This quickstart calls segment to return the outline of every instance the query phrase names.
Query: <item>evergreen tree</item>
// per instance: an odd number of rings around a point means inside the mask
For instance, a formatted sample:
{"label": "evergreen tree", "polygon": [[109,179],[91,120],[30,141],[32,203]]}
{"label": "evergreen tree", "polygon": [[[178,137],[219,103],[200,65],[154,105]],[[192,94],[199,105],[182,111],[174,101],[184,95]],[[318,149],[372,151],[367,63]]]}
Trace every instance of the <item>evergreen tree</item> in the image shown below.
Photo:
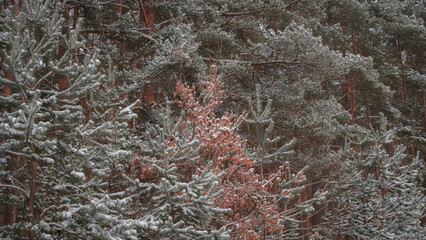
{"label": "evergreen tree", "polygon": [[420,225],[425,207],[425,198],[421,184],[424,169],[418,156],[412,159],[405,154],[406,148],[401,145],[394,145],[395,129],[386,130],[386,122],[383,118],[379,130],[371,130],[355,128],[346,148],[339,153],[342,162],[340,170],[342,174],[333,181],[335,197],[331,201],[335,203],[326,216],[326,223],[330,223],[323,229],[325,237],[332,238],[347,236],[363,239],[421,239],[425,232],[424,228]]}
{"label": "evergreen tree", "polygon": [[[217,174],[224,170],[226,178],[222,180],[220,187],[223,191],[222,197],[216,200],[216,204],[221,207],[226,207],[232,210],[225,218],[222,224],[234,226],[230,236],[234,239],[258,239],[262,237],[283,237],[294,236],[298,232],[292,230],[299,222],[297,218],[303,213],[310,213],[313,209],[312,204],[325,196],[325,194],[317,194],[314,198],[302,201],[301,195],[305,188],[302,183],[306,180],[302,170],[296,174],[291,174],[289,164],[280,163],[277,159],[289,149],[292,143],[287,144],[272,153],[268,147],[271,143],[266,134],[259,137],[259,148],[254,149],[252,154],[246,157],[245,146],[238,133],[238,127],[241,121],[235,121],[235,116],[226,112],[221,118],[216,116],[215,111],[221,104],[224,96],[223,85],[216,73],[216,66],[212,66],[212,76],[208,79],[201,82],[201,93],[198,98],[194,89],[185,84],[178,83],[176,93],[180,98],[178,102],[188,114],[188,120],[194,124],[194,132],[203,143],[203,155],[207,161],[213,161]],[[258,110],[251,109],[255,120],[249,119],[245,121],[257,124],[259,133],[266,123],[271,123],[270,115],[270,103],[263,112],[259,91],[256,105]],[[267,165],[270,172],[264,174],[262,168]],[[271,134],[272,128],[270,124],[266,133]]]}
{"label": "evergreen tree", "polygon": [[256,99],[253,101],[249,100],[250,112],[250,118],[246,118],[244,121],[250,125],[254,125],[257,142],[257,146],[253,151],[253,156],[251,157],[262,169],[262,165],[272,162],[278,158],[282,158],[282,155],[295,153],[289,150],[294,143],[295,139],[277,149],[273,149],[273,145],[278,143],[281,138],[279,137],[271,138],[272,133],[274,129],[274,122],[271,116],[272,106],[272,99],[268,99],[266,106],[263,108],[260,85],[256,85]]}
{"label": "evergreen tree", "polygon": [[[147,136],[154,135],[149,140],[149,150],[142,157],[142,162],[146,164],[144,168],[149,168],[153,179],[147,182],[139,179],[133,180],[129,178],[134,186],[127,190],[133,193],[132,198],[140,200],[140,220],[145,226],[143,237],[151,239],[224,239],[228,237],[224,227],[215,230],[213,221],[227,210],[218,208],[213,205],[213,200],[222,193],[216,190],[220,175],[213,174],[211,161],[206,167],[199,164],[200,152],[202,146],[193,134],[193,128],[190,122],[183,123],[183,115],[176,123],[172,118],[169,103],[165,111],[160,115],[161,123],[153,127]],[[141,178],[147,178],[145,173]]]}
{"label": "evergreen tree", "polygon": [[110,214],[105,199],[112,182],[113,170],[123,168],[123,161],[132,153],[121,149],[127,145],[127,135],[125,129],[127,123],[134,115],[131,110],[132,106],[124,106],[110,98],[113,92],[109,92],[107,78],[99,70],[100,63],[97,59],[97,52],[86,49],[79,33],[80,27],[78,23],[70,30],[67,25],[64,5],[56,1],[24,1],[20,13],[15,16],[12,8],[6,11],[2,23],[2,42],[6,44],[2,50],[2,86],[10,86],[10,95],[3,95],[1,99],[3,108],[0,120],[1,132],[1,193],[2,211],[7,212],[9,220],[3,222],[1,237],[40,239],[65,238],[101,237],[105,234],[103,228],[113,226],[112,222],[101,224],[104,220],[99,217],[102,213],[98,211],[92,215],[92,206],[102,204],[104,210]]}
{"label": "evergreen tree", "polygon": [[[312,238],[359,238],[417,238],[424,232],[417,221],[425,207],[417,202],[425,201],[418,183],[423,170],[426,121],[426,99],[424,75],[425,2],[414,0],[361,1],[357,0],[280,1],[202,0],[165,1],[5,0],[0,5],[0,113],[0,238],[61,239],[112,239],[229,237],[233,239]],[[375,122],[383,112],[393,130],[386,130]],[[165,101],[177,97],[177,102],[164,112],[158,109]],[[325,198],[327,191],[331,192],[326,206],[314,205]],[[175,110],[184,111],[180,120],[174,120]],[[257,85],[261,86],[268,100],[264,102]],[[213,74],[204,71],[213,64]],[[257,98],[247,101],[255,91]],[[165,156],[175,150],[178,155]]]}
{"label": "evergreen tree", "polygon": [[325,199],[327,192],[316,193],[312,196],[308,196],[308,192],[305,185],[307,179],[304,174],[305,168],[295,174],[291,173],[290,165],[288,161],[284,161],[284,156],[294,154],[294,150],[290,150],[296,141],[295,139],[278,148],[276,143],[280,142],[280,137],[271,138],[274,128],[274,123],[271,117],[272,105],[272,100],[268,99],[266,106],[263,107],[261,90],[260,85],[256,85],[256,98],[249,101],[250,111],[250,118],[246,118],[245,121],[249,126],[255,128],[254,137],[257,144],[251,151],[250,158],[253,159],[257,166],[262,188],[257,192],[257,196],[262,204],[256,210],[259,214],[262,221],[262,230],[264,239],[271,238],[286,238],[293,237],[298,235],[298,231],[294,229],[302,222],[307,221],[305,217],[312,214],[314,210],[314,204],[318,204]]}
{"label": "evergreen tree", "polygon": [[372,21],[374,24],[374,36],[377,44],[374,48],[376,49],[375,56],[377,68],[382,72],[381,77],[383,82],[390,86],[394,93],[393,105],[400,110],[402,116],[397,120],[403,126],[400,132],[405,142],[410,145],[412,156],[419,150],[423,155],[425,150],[426,117],[424,109],[426,105],[425,92],[424,51],[425,44],[424,40],[426,32],[424,25],[425,17],[424,12],[425,6],[425,2],[408,0],[402,1],[389,1],[372,2],[368,4]]}

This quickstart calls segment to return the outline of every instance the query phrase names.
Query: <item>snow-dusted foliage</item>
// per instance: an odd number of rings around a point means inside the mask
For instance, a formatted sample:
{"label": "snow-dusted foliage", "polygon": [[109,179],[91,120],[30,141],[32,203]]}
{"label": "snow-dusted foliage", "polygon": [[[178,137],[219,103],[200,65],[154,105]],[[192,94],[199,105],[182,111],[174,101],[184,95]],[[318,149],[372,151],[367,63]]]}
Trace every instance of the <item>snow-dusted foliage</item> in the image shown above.
{"label": "snow-dusted foliage", "polygon": [[272,135],[274,128],[274,122],[271,116],[272,106],[272,99],[268,99],[267,103],[265,107],[263,107],[260,85],[256,85],[256,97],[254,101],[250,99],[249,103],[250,109],[250,117],[243,119],[250,126],[254,127],[255,133],[255,137],[257,141],[257,145],[255,149],[253,149],[253,153],[251,157],[258,165],[261,165],[279,160],[281,160],[283,155],[291,154],[295,151],[290,150],[292,146],[296,140],[292,139],[290,142],[285,144],[279,148],[272,146],[277,144],[282,138],[278,136],[273,138]]}
{"label": "snow-dusted foliage", "polygon": [[[99,71],[100,62],[97,58],[97,51],[86,48],[79,33],[80,27],[77,22],[74,29],[65,29],[65,18],[63,14],[63,5],[54,1],[24,1],[18,15],[11,8],[7,12],[1,27],[3,32],[2,39],[6,46],[2,51],[2,85],[11,92],[2,96],[2,115],[0,119],[1,139],[1,204],[9,219],[1,229],[0,237],[12,236],[18,238],[44,239],[86,237],[96,237],[105,225],[110,227],[115,223],[104,219],[98,214],[112,214],[115,209],[109,209],[105,200],[113,181],[113,172],[123,170],[122,162],[130,155],[129,151],[122,150],[127,144],[127,133],[122,130],[133,116],[132,105],[119,107],[121,103],[115,102],[108,85],[108,78]],[[93,206],[103,211],[92,214]]]}
{"label": "snow-dusted foliage", "polygon": [[425,232],[420,220],[424,214],[425,204],[425,198],[421,184],[423,180],[422,175],[424,168],[418,156],[413,158],[405,155],[406,148],[395,143],[395,129],[387,129],[386,122],[382,119],[380,128],[376,130],[370,129],[353,129],[353,135],[348,140],[347,147],[338,154],[341,159],[341,176],[331,182],[336,196],[329,203],[329,211],[325,218],[328,225],[324,228],[325,236],[332,238],[344,235],[362,239],[421,239]]}
{"label": "snow-dusted foliage", "polygon": [[[254,1],[232,0],[136,0],[3,0],[0,7],[0,238],[13,239],[227,239],[417,239],[424,235],[424,156],[426,148],[425,20],[425,2],[416,0],[318,0],[314,1],[282,0]],[[390,123],[378,124],[383,115]]]}
{"label": "snow-dusted foliage", "polygon": [[193,125],[185,120],[183,115],[176,122],[171,115],[170,107],[168,103],[161,116],[161,123],[152,127],[147,134],[149,138],[149,149],[142,154],[141,159],[145,173],[141,173],[137,179],[128,178],[132,185],[126,190],[131,194],[129,198],[141,202],[137,203],[139,219],[145,226],[139,236],[146,237],[150,239],[224,239],[228,237],[224,227],[216,229],[214,224],[222,214],[228,211],[224,209],[218,208],[213,205],[213,200],[221,195],[221,191],[217,191],[218,182],[220,175],[216,175],[212,170],[212,161],[206,165],[200,164],[200,152],[202,145],[193,133]]}
{"label": "snow-dusted foliage", "polygon": [[303,198],[303,194],[306,190],[305,184],[307,180],[303,169],[295,174],[290,173],[290,163],[285,161],[285,157],[295,153],[291,149],[296,141],[295,138],[279,147],[278,146],[282,137],[272,137],[274,129],[274,122],[271,116],[272,108],[272,99],[267,100],[266,106],[263,106],[262,91],[260,85],[256,85],[255,100],[249,99],[250,115],[245,120],[249,128],[253,128],[254,147],[248,153],[250,157],[256,164],[257,179],[261,186],[253,195],[258,199],[259,203],[254,213],[258,216],[258,225],[254,227],[254,232],[258,233],[257,237],[263,236],[265,238],[285,238],[294,237],[298,235],[297,231],[290,230],[299,225],[302,216],[311,214],[314,210],[314,203],[317,204],[325,200],[327,192],[317,193],[311,198],[307,199]]}

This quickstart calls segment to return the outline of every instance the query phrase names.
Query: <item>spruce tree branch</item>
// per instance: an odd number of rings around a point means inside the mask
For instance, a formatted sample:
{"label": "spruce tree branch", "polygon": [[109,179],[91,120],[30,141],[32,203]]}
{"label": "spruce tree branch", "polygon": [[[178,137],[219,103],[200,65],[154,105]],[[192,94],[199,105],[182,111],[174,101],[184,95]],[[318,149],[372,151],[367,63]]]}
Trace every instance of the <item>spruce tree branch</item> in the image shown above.
{"label": "spruce tree branch", "polygon": [[49,210],[53,209],[58,210],[63,208],[67,208],[69,209],[71,207],[78,207],[78,205],[64,205],[60,206],[52,205],[43,210],[40,216],[41,219]]}
{"label": "spruce tree branch", "polygon": [[304,64],[302,62],[294,61],[272,60],[274,61],[260,61],[256,62],[241,60],[223,59],[219,59],[202,57],[201,59],[204,61],[209,62],[229,63],[233,63],[249,65],[254,66],[273,65],[300,65]]}
{"label": "spruce tree branch", "polygon": [[26,198],[30,198],[29,197],[26,191],[23,189],[19,187],[13,185],[1,184],[0,183],[0,188],[9,188],[17,190],[23,194]]}
{"label": "spruce tree branch", "polygon": [[70,234],[77,235],[78,235],[78,233],[70,230],[65,229],[63,226],[57,223],[54,223],[53,222],[49,223],[50,226],[54,226],[61,229],[60,230],[60,231],[64,231]]}
{"label": "spruce tree branch", "polygon": [[17,156],[21,156],[25,157],[30,158],[31,156],[27,154],[16,152],[8,150],[5,150],[6,153],[12,154]]}
{"label": "spruce tree branch", "polygon": [[354,119],[355,122],[363,119],[378,119],[381,117],[379,116],[364,116],[360,117]]}
{"label": "spruce tree branch", "polygon": [[[109,121],[105,122],[101,125],[97,127],[88,133],[80,142],[76,150],[73,154],[71,159],[70,160],[70,164],[76,158],[78,153],[81,149],[83,146],[89,139],[93,134],[107,126],[111,123],[115,122],[118,119],[119,115],[117,114],[114,118]],[[67,170],[64,170],[64,172],[61,178],[60,186],[61,185],[63,185]],[[137,100],[130,106],[133,106],[138,103],[139,103],[139,100]]]}
{"label": "spruce tree branch", "polygon": [[250,15],[255,15],[259,13],[263,12],[263,10],[256,10],[258,11],[253,11],[237,12],[226,12],[222,13],[222,16],[229,17],[245,16]]}

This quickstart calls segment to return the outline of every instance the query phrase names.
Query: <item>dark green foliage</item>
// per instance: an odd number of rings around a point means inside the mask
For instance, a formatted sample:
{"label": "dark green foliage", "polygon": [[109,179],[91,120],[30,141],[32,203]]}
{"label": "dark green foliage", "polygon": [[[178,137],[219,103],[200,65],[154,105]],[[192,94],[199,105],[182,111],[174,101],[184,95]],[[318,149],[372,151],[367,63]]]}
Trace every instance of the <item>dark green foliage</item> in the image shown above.
{"label": "dark green foliage", "polygon": [[[169,99],[173,99],[177,81],[186,82],[198,91],[197,80],[211,76],[211,65],[223,82],[226,97],[213,114],[219,118],[228,111],[248,115],[240,130],[238,135],[246,137],[246,157],[255,163],[249,172],[266,179],[281,171],[282,179],[268,186],[268,192],[281,193],[292,183],[292,197],[252,194],[266,203],[276,197],[280,220],[288,229],[265,231],[260,217],[252,235],[260,238],[287,237],[289,233],[315,239],[319,234],[325,238],[396,239],[416,239],[425,234],[419,219],[424,217],[424,191],[421,187],[426,141],[425,27],[426,9],[424,1],[412,0],[363,1],[359,0],[284,0],[256,1],[226,0],[139,1],[113,0],[24,0],[20,1],[2,1],[0,9],[0,89],[0,211],[2,218],[0,238],[65,239],[104,239],[207,238],[238,236],[232,222],[222,227],[216,219],[223,212],[212,204],[219,196],[215,187],[223,176],[207,167],[193,166],[199,157],[197,139],[193,138],[190,123],[183,127],[185,116],[176,121],[177,104],[169,104],[165,115],[159,111]],[[285,221],[288,211],[299,208],[307,211],[296,211]],[[172,150],[181,158],[169,159]],[[259,88],[268,100],[262,103]],[[388,124],[381,124],[377,119],[388,119]],[[248,101],[255,92],[258,99]],[[328,204],[322,203],[328,193]],[[172,137],[177,145],[169,145]]]}

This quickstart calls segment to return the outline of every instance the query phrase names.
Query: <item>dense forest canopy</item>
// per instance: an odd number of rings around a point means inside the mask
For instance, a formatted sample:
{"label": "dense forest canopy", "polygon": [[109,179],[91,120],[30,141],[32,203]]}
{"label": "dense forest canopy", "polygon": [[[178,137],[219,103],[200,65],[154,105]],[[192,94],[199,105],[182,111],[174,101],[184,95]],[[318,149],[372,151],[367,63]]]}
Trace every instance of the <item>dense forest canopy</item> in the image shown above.
{"label": "dense forest canopy", "polygon": [[0,239],[337,239],[422,239],[426,235],[425,224],[426,81],[425,68],[426,31],[425,27],[426,3],[421,0],[280,0],[258,1],[224,0],[2,0],[0,4],[0,212]]}

